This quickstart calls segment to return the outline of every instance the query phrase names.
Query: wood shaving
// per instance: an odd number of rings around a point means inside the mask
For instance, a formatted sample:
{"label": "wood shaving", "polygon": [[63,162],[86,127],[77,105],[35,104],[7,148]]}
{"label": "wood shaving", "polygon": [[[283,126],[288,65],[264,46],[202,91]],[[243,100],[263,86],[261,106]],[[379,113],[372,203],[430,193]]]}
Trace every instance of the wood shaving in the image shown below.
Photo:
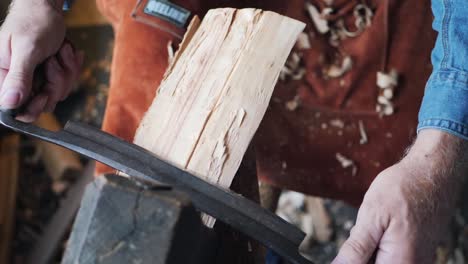
{"label": "wood shaving", "polygon": [[300,98],[297,94],[293,99],[287,102],[286,102],[285,106],[287,110],[292,111],[294,111],[300,106],[301,102]]}
{"label": "wood shaving", "polygon": [[361,136],[360,140],[360,144],[363,145],[368,143],[368,139],[366,131],[364,126],[363,121],[359,120],[358,122],[360,135]]}
{"label": "wood shaving", "polygon": [[300,68],[297,73],[296,73],[291,76],[291,79],[296,81],[301,80],[303,79],[306,73],[306,69],[304,68]]}
{"label": "wood shaving", "polygon": [[384,97],[390,100],[393,99],[394,93],[393,89],[388,88],[384,89],[384,90],[382,94]]}
{"label": "wood shaving", "polygon": [[335,156],[335,157],[344,169],[351,168],[352,170],[352,176],[354,176],[357,174],[358,170],[358,169],[354,161],[346,157],[340,153],[336,153]]}
{"label": "wood shaving", "polygon": [[322,34],[325,34],[330,31],[330,28],[328,24],[328,21],[324,19],[323,18],[321,14],[315,6],[308,2],[305,3],[305,8],[314,24],[318,32]]}
{"label": "wood shaving", "polygon": [[301,61],[301,56],[300,54],[296,52],[292,52],[290,56],[289,55],[287,62],[286,60],[286,65],[291,71],[295,71],[299,66]]}
{"label": "wood shaving", "polygon": [[393,105],[388,105],[386,106],[385,106],[382,113],[386,116],[388,116],[393,115],[395,110],[394,109]]}
{"label": "wood shaving", "polygon": [[390,100],[384,96],[378,96],[377,101],[380,104],[384,105],[388,105],[390,104]]}
{"label": "wood shaving", "polygon": [[345,125],[343,121],[339,119],[334,119],[329,122],[332,127],[334,127],[338,128],[343,129]]}
{"label": "wood shaving", "polygon": [[345,87],[346,85],[346,81],[343,79],[342,78],[339,82],[340,87]]}
{"label": "wood shaving", "polygon": [[174,59],[175,55],[175,52],[173,46],[173,42],[171,41],[170,40],[167,44],[168,57],[168,61],[170,65]]}
{"label": "wood shaving", "polygon": [[332,65],[326,70],[325,71],[325,75],[330,78],[338,78],[342,76],[346,73],[351,70],[353,66],[353,62],[350,56],[346,56],[343,60],[341,65],[340,66],[336,65]]}
{"label": "wood shaving", "polygon": [[394,69],[389,72],[391,73],[377,72],[377,86],[383,89],[390,87],[394,87],[398,85],[398,74]]}
{"label": "wood shaving", "polygon": [[302,54],[296,52],[292,52],[287,61],[285,65],[282,69],[280,73],[279,79],[282,81],[286,81],[288,78],[292,80],[297,81],[303,79],[306,73],[306,69],[302,66]]}
{"label": "wood shaving", "polygon": [[309,35],[305,34],[307,33],[302,32],[299,36],[297,41],[296,44],[297,49],[302,50],[306,50],[311,48],[311,44],[310,40]]}
{"label": "wood shaving", "polygon": [[348,168],[354,165],[354,162],[350,159],[346,157],[340,153],[336,153],[335,158],[336,156],[337,161],[341,164],[342,168]]}
{"label": "wood shaving", "polygon": [[377,112],[382,116],[389,116],[394,114],[395,109],[391,100],[393,100],[395,87],[398,85],[398,75],[397,71],[393,69],[389,73],[381,72],[377,72],[377,85],[379,88],[379,94],[377,98],[376,112]]}

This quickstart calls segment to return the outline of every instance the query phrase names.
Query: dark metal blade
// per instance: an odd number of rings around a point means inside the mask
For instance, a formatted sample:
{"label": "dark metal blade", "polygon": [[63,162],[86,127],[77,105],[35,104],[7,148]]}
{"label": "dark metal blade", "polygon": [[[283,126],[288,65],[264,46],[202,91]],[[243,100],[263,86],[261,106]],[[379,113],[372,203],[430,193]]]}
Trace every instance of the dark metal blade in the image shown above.
{"label": "dark metal blade", "polygon": [[81,124],[69,122],[62,131],[52,132],[33,125],[20,122],[16,120],[9,114],[0,111],[0,123],[18,132],[64,147],[105,164],[129,175],[147,181],[157,181],[171,186],[188,194],[196,208],[231,226],[235,229],[257,240],[294,264],[302,264],[311,263],[299,254],[298,248],[305,235],[302,231],[255,203],[237,194],[209,183],[193,175],[159,159],[155,155],[140,147],[129,143],[95,128]]}

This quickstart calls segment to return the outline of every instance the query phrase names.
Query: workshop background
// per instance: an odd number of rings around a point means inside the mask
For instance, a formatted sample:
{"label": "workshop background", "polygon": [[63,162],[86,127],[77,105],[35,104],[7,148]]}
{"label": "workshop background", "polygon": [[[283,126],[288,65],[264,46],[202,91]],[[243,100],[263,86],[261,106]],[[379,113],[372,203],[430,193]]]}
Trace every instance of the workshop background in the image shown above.
{"label": "workshop background", "polygon": [[[21,137],[0,129],[2,135],[0,143],[0,263],[20,264],[25,263],[43,264],[60,262],[75,213],[73,209],[79,205],[84,183],[91,178],[93,174],[85,169],[89,162],[71,153],[62,151],[26,137]],[[69,120],[77,120],[97,127],[101,126],[107,96],[110,66],[112,57],[113,39],[112,28],[96,9],[94,0],[79,0],[71,13],[67,13],[68,37],[75,44],[76,48],[84,50],[86,54],[85,64],[80,81],[71,97],[57,107],[55,113],[42,117],[40,121],[43,125],[54,127]],[[338,201],[307,196],[298,193],[285,191],[280,199],[278,214],[301,228],[308,233],[308,242],[302,250],[306,256],[317,263],[329,263],[349,234],[356,217],[357,209]],[[464,196],[452,222],[446,245],[437,249],[437,264],[463,264],[468,256],[468,206],[467,191]],[[54,152],[67,161],[65,165],[54,164]],[[0,1],[1,18],[5,15],[8,5],[7,1]],[[52,261],[46,261],[49,255]]]}

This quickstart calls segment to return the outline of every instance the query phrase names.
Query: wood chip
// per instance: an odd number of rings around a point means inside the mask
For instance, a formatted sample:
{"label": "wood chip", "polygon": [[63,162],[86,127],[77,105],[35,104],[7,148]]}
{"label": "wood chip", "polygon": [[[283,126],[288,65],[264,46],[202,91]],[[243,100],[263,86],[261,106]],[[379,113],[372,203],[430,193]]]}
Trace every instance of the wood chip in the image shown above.
{"label": "wood chip", "polygon": [[329,122],[332,127],[334,127],[338,128],[343,129],[345,125],[343,121],[339,119],[334,119]]}
{"label": "wood chip", "polygon": [[336,65],[331,65],[325,72],[326,76],[330,78],[338,78],[342,76],[353,68],[353,64],[352,60],[350,56],[346,56],[343,60],[341,65],[340,66]]}
{"label": "wood chip", "polygon": [[300,106],[301,102],[300,98],[297,94],[293,99],[287,102],[286,102],[285,106],[287,110],[292,111],[294,111]]}
{"label": "wood chip", "polygon": [[173,42],[171,41],[170,40],[167,44],[168,58],[169,65],[170,64],[172,64],[172,62],[175,56],[175,54],[173,46]]}
{"label": "wood chip", "polygon": [[354,161],[348,158],[340,153],[336,153],[335,156],[335,157],[344,169],[351,168],[352,170],[352,175],[353,177],[357,174],[358,170],[358,168]]}
{"label": "wood chip", "polygon": [[305,34],[307,33],[302,32],[299,36],[297,41],[296,44],[297,49],[302,50],[306,50],[311,48],[311,44],[310,40],[309,35]]}
{"label": "wood chip", "polygon": [[308,2],[305,3],[305,8],[314,24],[318,32],[322,34],[325,34],[330,31],[329,24],[328,26],[328,21],[324,19],[318,10],[315,6]]}
{"label": "wood chip", "polygon": [[354,161],[346,157],[340,153],[336,153],[335,158],[336,156],[337,161],[341,164],[342,168],[348,168],[354,165]]}
{"label": "wood chip", "polygon": [[358,122],[360,135],[361,136],[360,140],[360,144],[363,145],[367,143],[368,143],[368,139],[366,131],[364,126],[363,121],[359,120]]}
{"label": "wood chip", "polygon": [[[331,216],[326,208],[324,199],[310,196],[306,196],[304,204],[306,211],[302,218],[301,229],[304,230],[307,235],[305,242],[309,245],[304,245],[308,248],[313,245],[313,241],[317,241],[321,243],[325,243],[329,242],[332,238],[333,234],[333,222]],[[301,248],[303,245],[301,243]]]}
{"label": "wood chip", "polygon": [[299,80],[303,79],[306,73],[306,69],[302,66],[302,54],[296,52],[292,52],[287,61],[285,65],[282,69],[280,73],[279,79],[282,81],[286,81],[289,78],[296,81]]}
{"label": "wood chip", "polygon": [[390,87],[394,87],[398,85],[398,74],[395,69],[390,71],[392,72],[388,73],[380,72],[381,71],[377,72],[377,86],[383,89]]}
{"label": "wood chip", "polygon": [[386,116],[389,116],[394,114],[394,109],[393,105],[390,104],[390,105],[385,106],[382,113]]}
{"label": "wood chip", "polygon": [[384,98],[385,96],[385,98],[390,100],[393,99],[394,93],[393,89],[389,88],[388,88],[384,89],[384,90],[382,94]]}
{"label": "wood chip", "polygon": [[306,73],[306,69],[304,68],[298,68],[300,69],[296,73],[291,76],[291,79],[296,81],[301,80],[303,79]]}

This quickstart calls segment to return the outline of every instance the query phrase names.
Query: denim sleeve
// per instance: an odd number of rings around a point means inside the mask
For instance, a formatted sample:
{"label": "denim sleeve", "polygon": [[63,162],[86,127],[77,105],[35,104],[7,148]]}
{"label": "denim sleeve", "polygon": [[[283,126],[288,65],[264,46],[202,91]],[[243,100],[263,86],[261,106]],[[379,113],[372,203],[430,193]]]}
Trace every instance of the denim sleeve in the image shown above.
{"label": "denim sleeve", "polygon": [[432,0],[432,10],[435,18],[433,24],[433,28],[439,33],[432,54],[433,71],[427,83],[423,100],[419,115],[419,119],[418,132],[424,129],[433,128],[445,131],[468,140],[468,1],[464,0]]}
{"label": "denim sleeve", "polygon": [[63,10],[65,11],[69,11],[71,8],[74,1],[75,0],[65,0],[64,3]]}

